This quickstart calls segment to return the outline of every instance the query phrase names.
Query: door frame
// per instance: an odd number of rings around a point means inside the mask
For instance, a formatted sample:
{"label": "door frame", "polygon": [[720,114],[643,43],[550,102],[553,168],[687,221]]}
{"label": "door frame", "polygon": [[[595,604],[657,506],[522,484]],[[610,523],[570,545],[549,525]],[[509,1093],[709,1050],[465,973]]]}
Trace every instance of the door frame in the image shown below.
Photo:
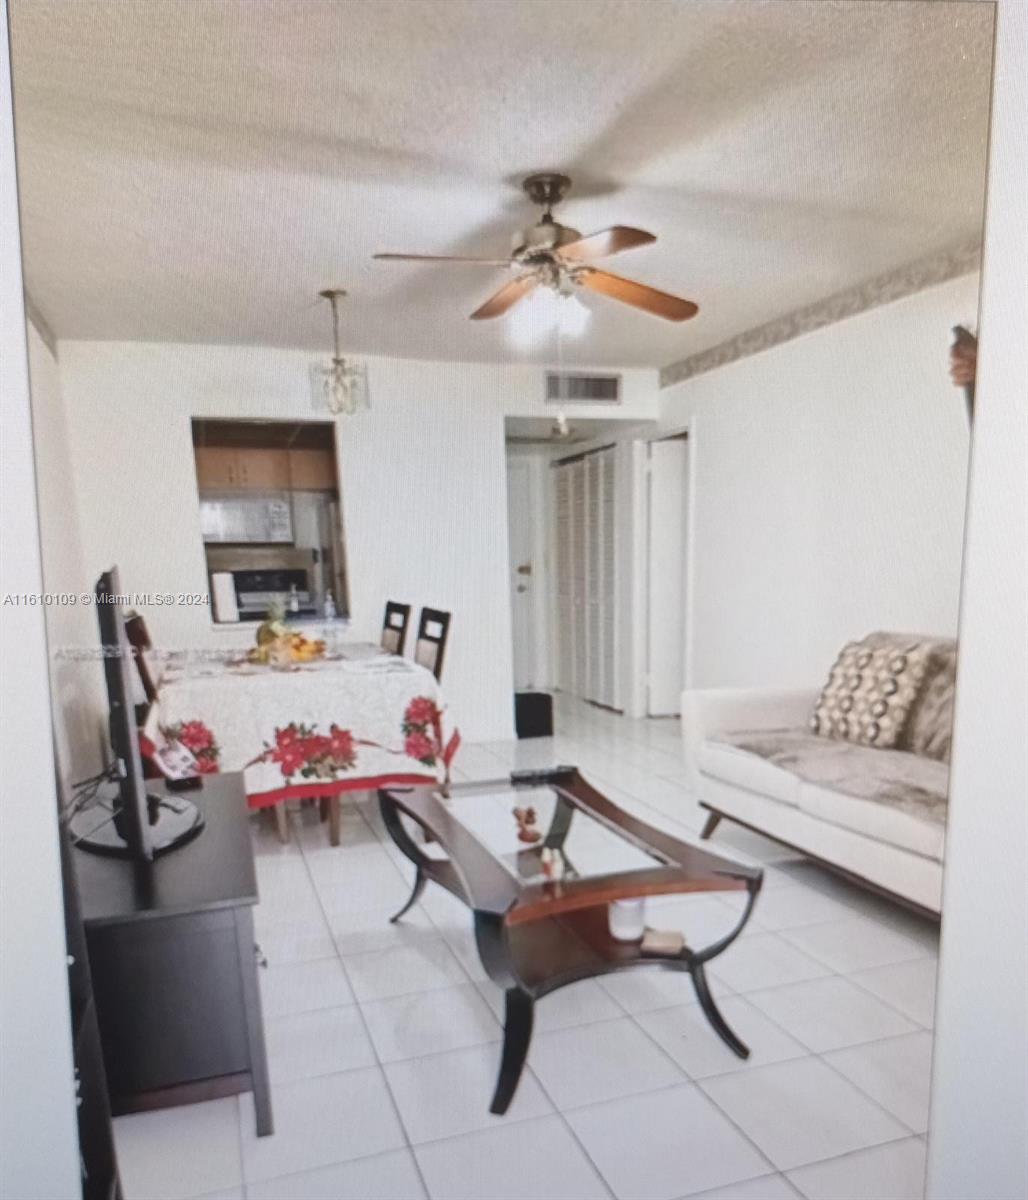
{"label": "door frame", "polygon": [[640,716],[649,717],[650,696],[649,690],[651,630],[650,625],[650,592],[651,570],[650,539],[650,447],[655,443],[682,439],[686,444],[685,515],[684,523],[685,543],[683,558],[682,669],[681,674],[683,690],[691,689],[694,677],[694,599],[696,460],[696,420],[694,416],[686,423],[666,427],[657,435],[645,439],[644,454],[641,462],[642,486],[639,498],[641,506],[640,538],[642,545],[641,562],[643,581],[641,600],[644,632],[641,645],[640,682],[637,698]]}

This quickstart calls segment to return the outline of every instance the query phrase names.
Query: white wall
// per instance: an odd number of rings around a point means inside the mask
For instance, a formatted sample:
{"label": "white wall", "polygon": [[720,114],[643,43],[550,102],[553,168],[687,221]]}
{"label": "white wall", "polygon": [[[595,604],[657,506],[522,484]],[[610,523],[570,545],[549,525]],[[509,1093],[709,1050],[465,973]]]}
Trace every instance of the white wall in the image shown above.
{"label": "white wall", "polygon": [[661,421],[665,429],[689,428],[691,459],[691,563],[693,624],[687,656],[691,687],[819,684],[841,643],[877,628],[954,635],[956,630],[969,432],[961,392],[950,384],[946,368],[951,325],[976,320],[978,279],[976,275],[953,280],[692,379],[662,392]]}
{"label": "white wall", "polygon": [[1028,323],[1024,269],[1028,256],[1028,202],[1024,186],[1024,152],[1028,125],[1028,7],[1004,1],[999,10],[983,281],[981,348],[968,518],[954,733],[929,1142],[927,1195],[933,1200],[1023,1200],[1028,1193],[1028,879],[1028,767],[1025,734],[1028,725],[1028,363],[1025,334]]}
{"label": "white wall", "polygon": [[[370,362],[372,410],[338,422],[337,432],[354,635],[376,639],[386,598],[439,607],[454,613],[443,690],[466,741],[512,736],[512,685],[505,484],[504,415],[543,415],[543,368],[378,359]],[[241,347],[61,342],[60,364],[86,570],[90,579],[113,561],[119,564],[125,589],[172,592],[207,589],[190,430],[190,417],[312,418],[307,354]],[[252,637],[252,631],[215,629],[205,608],[144,609],[155,642],[167,648],[224,645]],[[655,371],[623,371],[625,416],[653,417],[657,408]],[[582,417],[610,417],[600,406],[581,410]]]}
{"label": "white wall", "polygon": [[[0,974],[0,1195],[7,1200],[69,1200],[81,1194],[58,842],[57,811],[43,610],[38,606],[0,605],[0,656],[3,690],[0,700]],[[34,477],[11,104],[6,6],[0,6],[0,441],[0,594],[40,593],[42,589]]]}
{"label": "white wall", "polygon": [[[71,484],[72,468],[57,360],[32,324],[28,328],[29,364],[37,494],[39,499],[40,535],[44,589],[53,596],[78,596],[90,577],[84,566],[76,496]],[[101,664],[61,653],[66,649],[96,648],[98,637],[95,610],[77,603],[52,603],[44,609],[49,650],[51,692],[58,763],[65,783],[91,775],[101,767],[102,724],[97,715],[102,709],[104,693]]]}

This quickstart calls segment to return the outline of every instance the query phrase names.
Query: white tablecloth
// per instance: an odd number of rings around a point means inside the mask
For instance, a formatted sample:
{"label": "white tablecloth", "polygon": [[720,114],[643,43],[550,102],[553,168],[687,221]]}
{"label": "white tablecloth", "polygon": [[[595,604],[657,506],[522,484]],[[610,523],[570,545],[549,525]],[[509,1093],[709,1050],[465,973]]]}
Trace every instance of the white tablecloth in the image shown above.
{"label": "white tablecloth", "polygon": [[194,655],[170,658],[160,681],[158,705],[160,728],[195,752],[201,771],[245,771],[244,783],[251,806],[258,807],[292,797],[326,796],[349,790],[374,788],[390,783],[422,782],[439,778],[441,751],[447,734],[438,683],[430,672],[415,663],[365,644],[350,643],[323,659],[282,668],[248,663],[241,657],[219,656],[223,661],[197,660]]}

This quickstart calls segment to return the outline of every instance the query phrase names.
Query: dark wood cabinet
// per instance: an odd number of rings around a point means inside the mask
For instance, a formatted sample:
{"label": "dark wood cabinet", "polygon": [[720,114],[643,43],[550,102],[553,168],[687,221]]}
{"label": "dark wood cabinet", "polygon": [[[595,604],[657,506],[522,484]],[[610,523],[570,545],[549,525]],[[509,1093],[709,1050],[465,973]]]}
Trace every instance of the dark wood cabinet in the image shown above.
{"label": "dark wood cabinet", "polygon": [[148,864],[75,852],[75,861],[96,1013],[111,1108],[115,1115],[253,1091],[259,1135],[273,1131],[269,1088],[251,909],[258,899],[247,810],[241,775],[205,776],[203,788],[188,794],[203,810],[206,826],[196,839]]}

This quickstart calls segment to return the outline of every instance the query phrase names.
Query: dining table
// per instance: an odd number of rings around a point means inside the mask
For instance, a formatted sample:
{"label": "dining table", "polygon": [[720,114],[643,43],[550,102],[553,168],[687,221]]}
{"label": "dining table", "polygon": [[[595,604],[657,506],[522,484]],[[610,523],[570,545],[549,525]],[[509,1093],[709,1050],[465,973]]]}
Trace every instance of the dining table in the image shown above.
{"label": "dining table", "polygon": [[447,726],[444,702],[435,676],[423,666],[369,643],[354,641],[334,645],[321,656],[304,661],[260,662],[244,651],[177,652],[166,657],[158,686],[156,726],[164,739],[180,743],[194,756],[199,774],[241,771],[250,808],[274,807],[281,837],[288,839],[285,800],[320,800],[332,846],[340,843],[340,797],[347,792],[437,781],[460,740]]}

